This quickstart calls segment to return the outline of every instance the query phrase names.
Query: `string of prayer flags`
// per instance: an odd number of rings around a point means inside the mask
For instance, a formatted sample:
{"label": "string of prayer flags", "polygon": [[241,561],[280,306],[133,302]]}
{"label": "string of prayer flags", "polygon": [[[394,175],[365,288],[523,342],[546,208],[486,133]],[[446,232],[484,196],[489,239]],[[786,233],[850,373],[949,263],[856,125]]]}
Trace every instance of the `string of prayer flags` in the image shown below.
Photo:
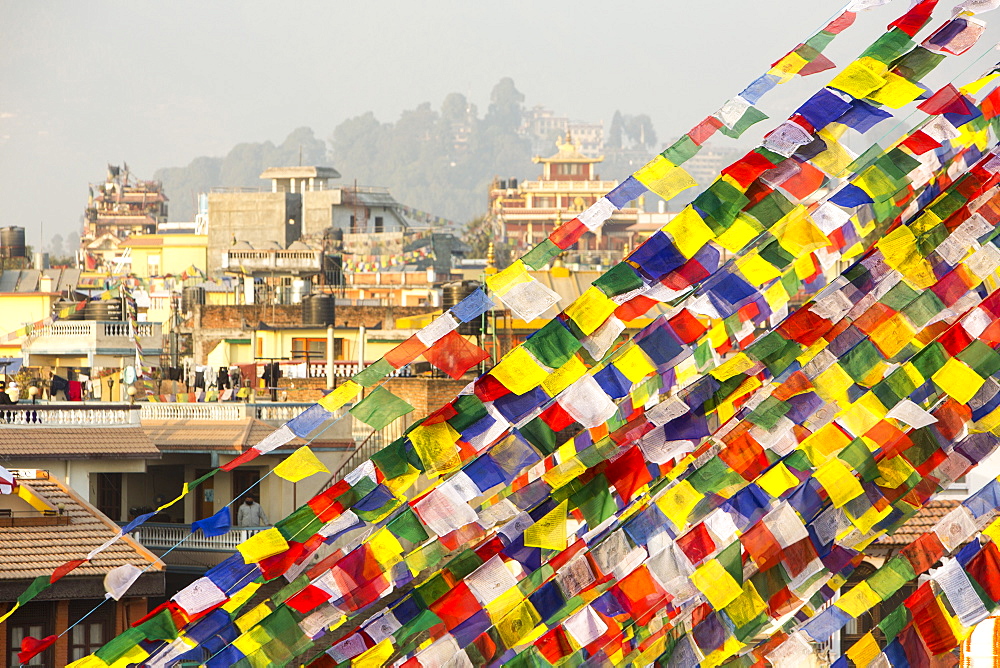
{"label": "string of prayer flags", "polygon": [[[177,627],[177,633],[197,634],[216,606],[238,612],[255,579],[287,575],[285,588],[237,620],[244,626],[212,647],[207,665],[288,661],[310,653],[314,639],[336,625],[340,639],[326,658],[360,664],[441,662],[462,653],[472,663],[680,661],[684,665],[720,665],[779,620],[829,600],[872,541],[894,529],[997,447],[987,428],[996,418],[992,335],[994,274],[1000,263],[989,230],[938,250],[975,210],[991,227],[1000,219],[993,195],[986,119],[948,106],[920,131],[939,146],[919,153],[905,146],[872,150],[857,159],[838,142],[848,119],[862,127],[880,114],[844,93],[825,88],[788,120],[810,136],[786,129],[771,142],[791,156],[761,149],[699,196],[682,221],[696,241],[666,229],[651,247],[625,260],[528,342],[516,348],[454,401],[408,429],[406,435],[274,527],[245,540],[233,560],[175,598],[175,605],[204,619]],[[882,75],[885,83],[865,96],[898,103],[919,88],[914,81],[937,64],[920,61],[911,35],[925,19],[911,11],[861,58],[908,65]],[[804,48],[784,58],[698,133],[701,142],[717,128],[734,133],[769,86],[826,64]],[[537,316],[539,292],[523,263],[493,277],[488,287],[519,316]],[[319,403],[330,414],[380,382],[408,348],[340,387]],[[684,304],[616,350],[624,319],[658,300]],[[624,203],[611,195],[546,241],[562,249]],[[98,651],[99,660],[165,655],[175,639],[139,647],[134,633]],[[833,610],[858,612],[909,574],[893,569]],[[851,173],[852,186],[814,209],[799,201],[826,182],[823,174]],[[452,311],[415,336],[424,354],[452,334],[462,318]],[[834,261],[859,259],[813,303],[789,313],[790,296],[822,290]],[[937,52],[957,52],[976,30],[965,21],[935,38]],[[938,543],[957,546],[970,530],[958,514],[940,526]],[[932,596],[914,607],[942,628]],[[311,566],[308,559],[325,540],[339,548]],[[287,427],[288,433],[303,435],[320,412]],[[676,167],[695,142],[661,156]],[[854,20],[845,13],[826,28],[832,37]],[[951,569],[940,577],[955,592],[962,579]],[[873,655],[870,643],[851,653],[858,661]],[[945,648],[951,640],[943,632],[929,643]],[[673,390],[665,409],[652,408]],[[969,606],[966,621],[982,614]]]}

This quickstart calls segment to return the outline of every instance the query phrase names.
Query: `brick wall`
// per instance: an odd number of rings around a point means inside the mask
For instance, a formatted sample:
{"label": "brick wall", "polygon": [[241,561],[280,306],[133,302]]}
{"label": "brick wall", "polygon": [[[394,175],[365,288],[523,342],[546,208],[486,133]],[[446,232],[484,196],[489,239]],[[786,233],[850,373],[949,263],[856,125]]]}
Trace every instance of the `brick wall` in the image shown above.
{"label": "brick wall", "polygon": [[403,399],[416,409],[408,416],[412,420],[416,420],[426,416],[454,398],[463,387],[468,384],[467,380],[454,380],[450,378],[434,378],[413,377],[409,378],[392,378],[386,383],[385,387],[397,396]]}
{"label": "brick wall", "polygon": [[[410,378],[391,378],[384,387],[407,402],[416,409],[408,417],[409,422],[425,417],[453,399],[468,382],[467,380],[456,381],[449,378],[410,377]],[[316,402],[325,394],[326,378],[293,379],[283,377],[279,379],[278,401],[301,402]],[[265,400],[271,396],[268,389],[256,389],[257,396]]]}

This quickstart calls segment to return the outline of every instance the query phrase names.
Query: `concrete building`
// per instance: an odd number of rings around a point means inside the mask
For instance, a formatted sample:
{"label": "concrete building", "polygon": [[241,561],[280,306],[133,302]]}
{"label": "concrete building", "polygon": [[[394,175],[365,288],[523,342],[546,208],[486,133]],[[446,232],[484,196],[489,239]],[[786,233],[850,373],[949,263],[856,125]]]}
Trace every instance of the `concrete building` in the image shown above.
{"label": "concrete building", "polygon": [[299,239],[321,245],[327,232],[331,228],[348,235],[366,235],[404,232],[408,226],[398,204],[385,188],[363,187],[332,187],[329,182],[341,175],[331,167],[270,167],[261,174],[261,178],[270,181],[270,189],[217,189],[208,195],[208,267],[210,272],[222,271],[222,254],[238,242],[248,242],[253,249],[261,249],[275,244],[284,250]]}

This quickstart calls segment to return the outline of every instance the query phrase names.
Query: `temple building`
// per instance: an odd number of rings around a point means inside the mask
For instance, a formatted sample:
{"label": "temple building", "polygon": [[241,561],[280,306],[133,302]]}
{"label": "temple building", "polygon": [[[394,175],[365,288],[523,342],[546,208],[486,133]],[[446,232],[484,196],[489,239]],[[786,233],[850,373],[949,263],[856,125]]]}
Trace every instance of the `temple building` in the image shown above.
{"label": "temple building", "polygon": [[[543,173],[538,180],[519,181],[515,179],[493,181],[489,195],[490,214],[498,231],[515,251],[524,252],[549,235],[554,229],[591,205],[617,186],[619,182],[601,180],[596,171],[596,165],[603,161],[603,156],[589,157],[583,154],[579,145],[568,135],[557,140],[558,153],[549,157],[536,157],[532,160],[543,165]],[[580,252],[595,251],[608,255],[610,260],[617,261],[624,249],[630,245],[632,233],[627,229],[637,222],[640,206],[631,206],[616,212],[597,233],[586,233],[574,248]]]}
{"label": "temple building", "polygon": [[85,213],[85,230],[81,239],[82,261],[87,269],[95,269],[115,259],[120,254],[119,247],[124,240],[134,235],[155,234],[158,225],[167,221],[167,200],[159,181],[132,180],[127,165],[123,168],[109,164],[105,182],[96,187],[91,186],[91,193]]}

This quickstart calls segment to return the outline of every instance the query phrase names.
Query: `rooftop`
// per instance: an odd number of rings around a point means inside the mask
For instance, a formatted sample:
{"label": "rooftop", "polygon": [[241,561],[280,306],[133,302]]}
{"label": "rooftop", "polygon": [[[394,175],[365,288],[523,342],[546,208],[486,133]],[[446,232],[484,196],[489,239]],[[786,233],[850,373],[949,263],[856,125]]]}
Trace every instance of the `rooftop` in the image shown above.
{"label": "rooftop", "polygon": [[[256,418],[245,418],[238,420],[215,420],[195,419],[173,420],[143,420],[143,428],[151,441],[163,452],[217,451],[222,452],[241,453],[258,443],[275,430],[276,428]],[[311,443],[312,449],[345,448],[353,446],[353,442],[318,441]],[[280,448],[286,451],[302,446],[307,442],[300,438],[296,438]]]}
{"label": "rooftop", "polygon": [[276,167],[268,168],[258,178],[265,179],[317,178],[324,179],[338,178],[342,175],[334,169],[329,167],[313,166],[293,166],[291,167]]}
{"label": "rooftop", "polygon": [[140,427],[140,406],[121,403],[89,402],[54,402],[35,404],[25,402],[0,408],[0,451],[9,457],[58,458],[159,457],[159,453]]}
{"label": "rooftop", "polygon": [[[9,526],[0,528],[0,580],[20,580],[51,575],[54,570],[69,560],[85,558],[87,554],[116,535],[120,528],[96,509],[53,477],[20,482],[53,507],[63,506],[63,514],[69,517],[69,524],[48,526]],[[162,570],[154,555],[129,537],[123,537],[95,557],[72,571],[68,577],[77,576],[101,577],[117,567],[127,564],[154,571]]]}
{"label": "rooftop", "polygon": [[893,534],[884,536],[877,541],[876,545],[888,548],[902,548],[923,534],[933,529],[939,520],[956,508],[961,502],[954,499],[940,499],[930,501],[913,517],[907,521]]}

